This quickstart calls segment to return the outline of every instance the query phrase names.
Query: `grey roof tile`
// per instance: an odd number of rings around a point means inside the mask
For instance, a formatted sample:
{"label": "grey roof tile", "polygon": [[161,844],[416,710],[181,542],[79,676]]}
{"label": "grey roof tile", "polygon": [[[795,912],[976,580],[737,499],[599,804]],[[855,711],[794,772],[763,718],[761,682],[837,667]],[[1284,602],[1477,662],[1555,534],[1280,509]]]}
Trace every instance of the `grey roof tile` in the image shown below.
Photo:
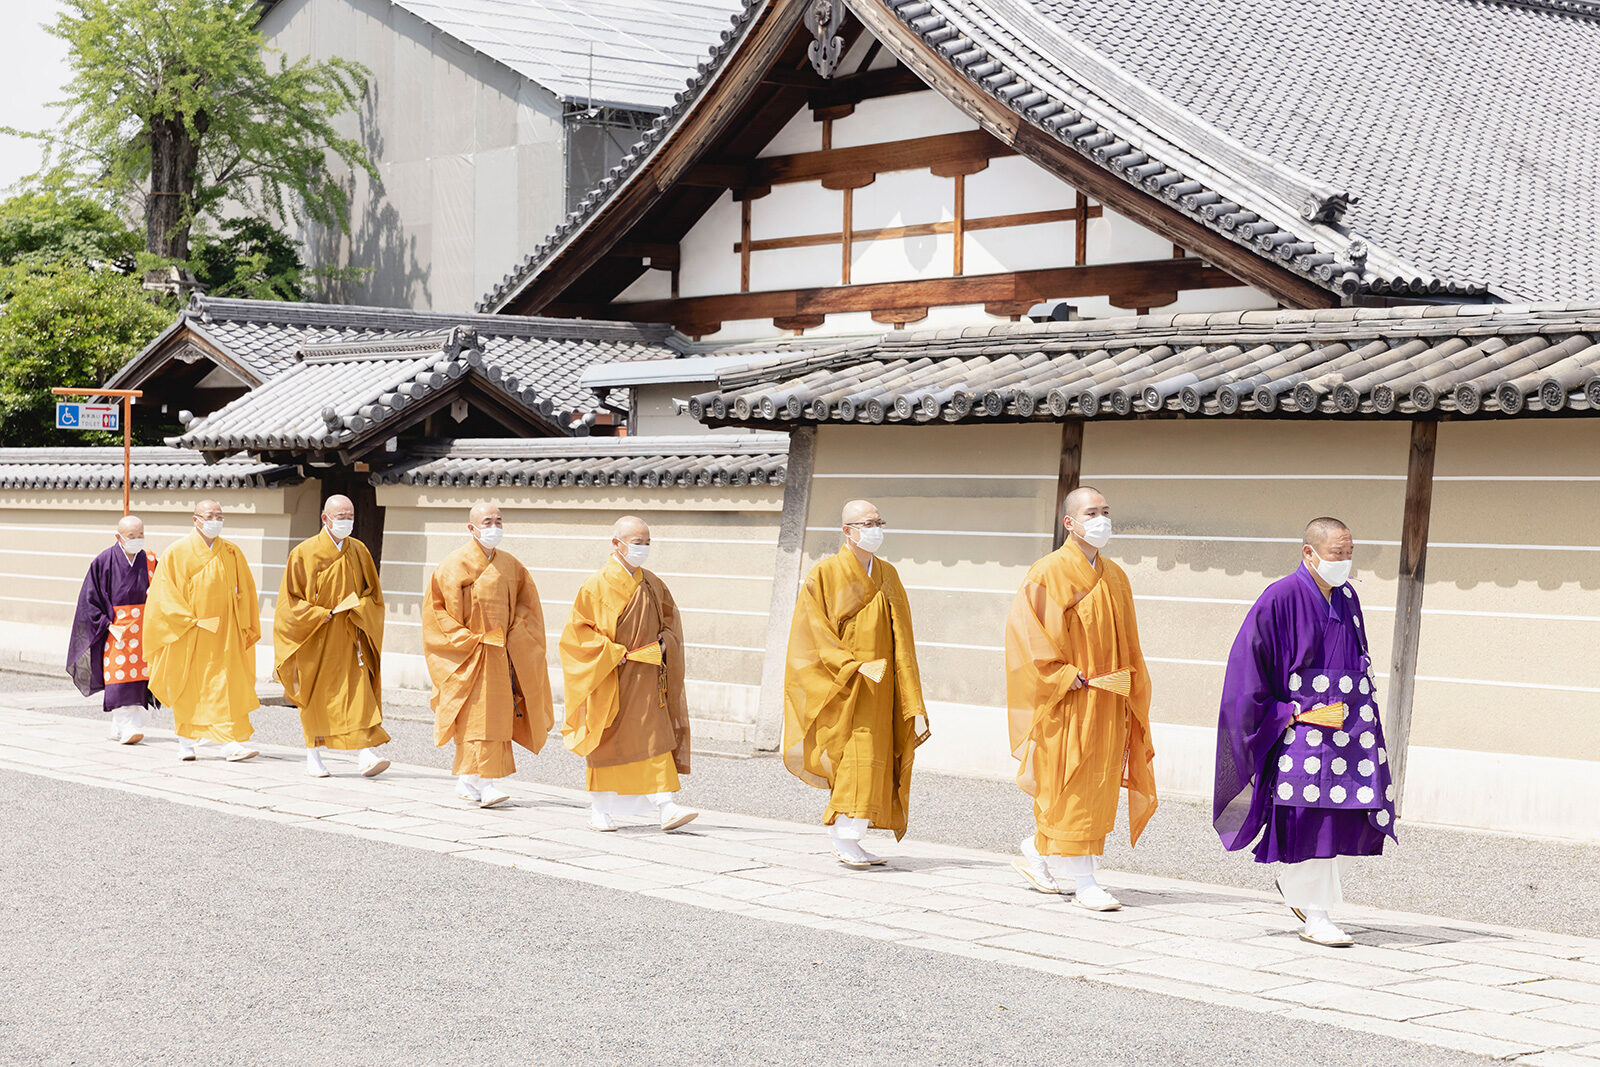
{"label": "grey roof tile", "polygon": [[706,423],[778,428],[813,422],[895,423],[1046,420],[1159,415],[1414,417],[1420,414],[1503,417],[1562,411],[1600,415],[1600,302],[1587,305],[1465,305],[1448,315],[1418,314],[1417,308],[1320,310],[1133,317],[1043,325],[1017,324],[1000,327],[1001,344],[976,353],[965,338],[942,331],[888,334],[872,349],[851,346],[721,371],[717,389],[690,397],[689,413]]}
{"label": "grey roof tile", "polygon": [[737,434],[573,439],[461,439],[420,446],[410,461],[372,476],[375,484],[393,483],[442,487],[513,486],[639,486],[686,487],[698,485],[782,485],[786,475],[788,435],[784,433]]}
{"label": "grey roof tile", "polygon": [[[209,464],[199,452],[161,447],[136,447],[132,449],[132,486],[135,490],[246,488],[299,481],[296,467],[236,458]],[[118,446],[66,448],[0,448],[0,489],[53,489],[120,490],[124,480],[123,450]]]}

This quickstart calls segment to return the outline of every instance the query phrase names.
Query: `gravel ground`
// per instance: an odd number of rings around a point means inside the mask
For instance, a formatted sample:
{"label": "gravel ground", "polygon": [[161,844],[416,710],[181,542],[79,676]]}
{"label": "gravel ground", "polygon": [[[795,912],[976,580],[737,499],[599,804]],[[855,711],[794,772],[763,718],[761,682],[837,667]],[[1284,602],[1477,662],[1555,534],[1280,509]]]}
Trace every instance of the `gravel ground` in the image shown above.
{"label": "gravel ground", "polygon": [[1486,1061],[1355,1032],[1275,1019],[866,939],[768,923],[386,844],[250,820],[139,796],[0,770],[0,898],[7,902],[0,966],[0,1062],[23,1064],[144,1064],[647,1063],[1047,1063],[1067,1055],[1090,1062],[1188,1065],[1197,1063],[1460,1064]]}
{"label": "gravel ground", "polygon": [[[1398,845],[1381,857],[1356,863],[1344,886],[1351,902],[1459,919],[1600,937],[1600,912],[1594,908],[1593,872],[1600,869],[1600,846],[1400,824]],[[1119,819],[1119,833],[1108,841],[1105,868],[1266,890],[1272,888],[1270,869],[1253,863],[1248,853],[1224,853],[1213,832],[1207,804],[1175,799],[1164,801],[1135,851],[1127,845],[1125,808]],[[913,778],[910,834],[919,839],[1002,852],[1013,851],[1032,828],[1029,800],[1011,783],[923,772]],[[771,756],[742,759],[699,755],[681,796],[684,804],[802,822],[821,820],[823,794],[799,783]],[[394,738],[387,750],[392,759],[448,768],[450,750],[432,747],[432,716],[426,707],[391,699],[385,724]],[[518,750],[519,778],[581,788],[584,764],[552,740],[538,757]],[[292,708],[267,706],[253,716],[257,741],[284,745],[304,744],[297,717]],[[60,678],[0,671],[0,692],[62,691]],[[97,700],[48,710],[65,714],[103,715]],[[156,724],[170,729],[170,716],[157,712]],[[882,849],[892,854],[894,844],[886,838]]]}

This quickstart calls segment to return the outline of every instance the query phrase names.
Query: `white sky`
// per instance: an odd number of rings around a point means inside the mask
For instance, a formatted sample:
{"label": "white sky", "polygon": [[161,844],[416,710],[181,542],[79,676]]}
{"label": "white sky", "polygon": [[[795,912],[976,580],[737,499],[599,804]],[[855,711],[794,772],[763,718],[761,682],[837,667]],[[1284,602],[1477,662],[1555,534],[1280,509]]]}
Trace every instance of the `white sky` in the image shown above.
{"label": "white sky", "polygon": [[[53,21],[62,5],[58,0],[0,0],[0,99],[0,125],[26,129],[42,129],[55,125],[60,112],[45,105],[61,96],[60,88],[67,75],[64,43],[44,32],[40,24]],[[4,190],[24,176],[36,170],[40,161],[38,144],[0,134],[0,190]]]}

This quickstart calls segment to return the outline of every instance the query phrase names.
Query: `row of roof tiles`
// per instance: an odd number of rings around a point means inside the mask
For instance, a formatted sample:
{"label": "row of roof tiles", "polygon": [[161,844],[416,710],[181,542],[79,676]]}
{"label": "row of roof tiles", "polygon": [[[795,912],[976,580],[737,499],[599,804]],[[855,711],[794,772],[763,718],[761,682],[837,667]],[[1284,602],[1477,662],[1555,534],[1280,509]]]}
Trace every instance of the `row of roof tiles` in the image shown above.
{"label": "row of roof tiles", "polygon": [[580,442],[473,440],[448,441],[420,448],[411,461],[374,476],[374,482],[443,487],[602,487],[606,486],[663,487],[782,485],[786,478],[788,438],[784,433],[618,438],[591,438]]}
{"label": "row of roof tiles", "polygon": [[[199,452],[159,447],[137,447],[131,450],[133,490],[256,488],[298,478],[296,467],[255,461],[240,457],[209,463]],[[80,448],[0,448],[0,489],[29,489],[120,490],[124,480],[123,450],[119,447],[88,447]]]}
{"label": "row of roof tiles", "polygon": [[778,425],[800,422],[916,423],[1173,414],[1235,415],[1412,416],[1431,413],[1492,416],[1600,410],[1600,304],[1551,306],[1480,305],[1163,316],[939,331],[851,343],[806,355],[757,361],[718,374],[718,388],[689,398],[689,413],[711,424]]}

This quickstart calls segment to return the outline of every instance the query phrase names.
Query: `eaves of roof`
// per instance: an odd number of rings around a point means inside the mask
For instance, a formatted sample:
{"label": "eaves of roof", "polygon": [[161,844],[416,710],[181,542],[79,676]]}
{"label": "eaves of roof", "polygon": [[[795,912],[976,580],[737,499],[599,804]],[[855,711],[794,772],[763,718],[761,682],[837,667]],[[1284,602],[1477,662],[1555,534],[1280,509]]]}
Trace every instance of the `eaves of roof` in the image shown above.
{"label": "eaves of roof", "polygon": [[[210,464],[199,452],[159,447],[135,447],[131,453],[133,490],[255,488],[300,481],[296,466],[238,458]],[[120,490],[124,481],[123,450],[119,446],[70,448],[0,448],[0,489],[96,490]]]}
{"label": "eaves of roof", "polygon": [[1162,316],[960,329],[885,336],[880,342],[758,363],[719,375],[719,388],[689,398],[689,413],[707,424],[770,428],[820,423],[903,424],[1040,421],[1076,418],[1219,416],[1361,418],[1498,418],[1559,414],[1600,415],[1600,303],[1563,305],[1440,305]]}
{"label": "eaves of roof", "polygon": [[[1042,20],[1027,5],[999,0],[847,0],[847,5],[903,63],[978,118],[989,131],[1027,156],[1040,148],[1018,131],[1026,126],[1231,243],[1337,297],[1447,295],[1457,299],[1493,299],[1479,280],[1441,277],[1418,268],[1338,225],[1352,195],[1253,151]],[[477,303],[480,311],[501,311],[582,237],[585,231],[672,142],[675,131],[713,94],[720,74],[747,39],[752,26],[791,0],[757,0],[748,4],[671,106],[553,232]]]}
{"label": "eaves of roof", "polygon": [[591,487],[614,486],[666,488],[717,486],[782,485],[786,476],[788,436],[779,432],[746,434],[505,441],[496,439],[466,439],[441,442],[416,449],[413,460],[372,476],[374,484],[400,484],[436,487]]}

